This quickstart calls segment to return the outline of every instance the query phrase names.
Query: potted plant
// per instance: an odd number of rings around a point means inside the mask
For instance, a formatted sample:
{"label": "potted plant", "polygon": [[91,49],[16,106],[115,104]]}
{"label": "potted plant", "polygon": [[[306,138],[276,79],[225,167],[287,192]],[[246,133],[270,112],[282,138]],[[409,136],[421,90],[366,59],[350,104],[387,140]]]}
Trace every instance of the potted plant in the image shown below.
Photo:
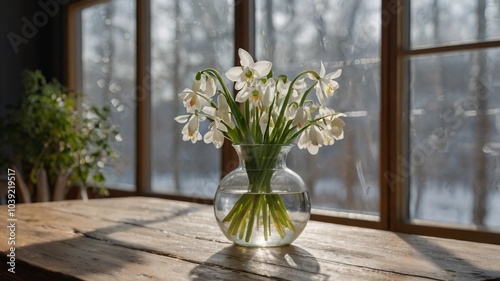
{"label": "potted plant", "polygon": [[[110,111],[108,107],[89,106],[84,103],[79,102],[80,95],[69,91],[57,81],[48,82],[40,71],[24,71],[23,78],[25,92],[19,105],[11,108],[11,112],[0,121],[1,141],[4,147],[0,153],[0,165],[8,166],[24,175],[19,184],[19,188],[25,188],[32,197],[36,193],[36,201],[60,200],[64,199],[69,184],[78,184],[83,187],[90,183],[102,184],[105,180],[102,170],[109,159],[116,155],[109,142],[118,135],[118,131],[109,120]],[[101,186],[101,192],[106,190]]]}

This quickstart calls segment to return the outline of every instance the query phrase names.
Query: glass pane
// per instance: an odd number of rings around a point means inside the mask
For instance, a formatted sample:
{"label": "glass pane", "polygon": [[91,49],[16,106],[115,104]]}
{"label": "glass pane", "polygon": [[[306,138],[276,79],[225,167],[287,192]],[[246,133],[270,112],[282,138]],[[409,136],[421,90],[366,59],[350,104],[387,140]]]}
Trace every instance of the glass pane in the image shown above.
{"label": "glass pane", "polygon": [[500,48],[480,51],[416,57],[409,60],[410,127],[409,158],[403,163],[404,175],[410,177],[409,202],[410,218],[470,225],[486,226],[500,230],[500,161]]}
{"label": "glass pane", "polygon": [[379,168],[380,74],[381,12],[380,1],[272,1],[258,0],[256,4],[256,58],[272,61],[275,74],[284,74],[291,78],[306,69],[319,70],[320,61],[324,62],[328,73],[342,67],[342,75],[338,80],[340,86],[329,106],[337,111],[347,114],[344,140],[337,142],[334,146],[321,148],[319,154],[311,157],[306,150],[293,149],[288,160],[289,166],[302,176],[308,186],[312,196],[313,207],[363,213],[379,214]]}
{"label": "glass pane", "polygon": [[[217,69],[222,73],[234,64],[234,1],[208,1],[200,0],[178,1],[152,0],[151,5],[152,20],[151,25],[151,52],[152,106],[152,164],[152,188],[155,193],[177,193],[212,199],[220,179],[221,161],[221,151],[200,141],[195,144],[182,141],[181,129],[183,125],[174,121],[174,117],[186,113],[178,96],[185,88],[190,88],[198,71],[209,67]],[[202,126],[199,131],[204,135],[208,129]]]}
{"label": "glass pane", "polygon": [[115,188],[134,190],[135,182],[135,77],[136,73],[135,62],[136,41],[135,20],[135,0],[120,0],[92,6],[81,10],[82,24],[82,85],[84,96],[84,102],[101,106],[105,105],[111,107],[111,118],[113,123],[119,127],[121,137],[113,145],[120,155],[118,161],[112,161],[112,167],[107,169],[105,173],[107,180],[106,184]]}
{"label": "glass pane", "polygon": [[434,46],[495,40],[500,40],[500,2],[496,0],[419,0],[410,2],[410,32],[411,48]]}

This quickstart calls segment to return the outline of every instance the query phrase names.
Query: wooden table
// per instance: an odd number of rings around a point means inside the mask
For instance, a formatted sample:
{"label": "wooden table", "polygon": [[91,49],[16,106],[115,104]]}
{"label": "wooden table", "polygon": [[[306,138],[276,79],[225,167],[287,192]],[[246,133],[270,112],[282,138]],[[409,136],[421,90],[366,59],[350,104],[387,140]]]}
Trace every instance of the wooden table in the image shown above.
{"label": "wooden table", "polygon": [[[3,266],[0,276],[1,280],[236,280],[487,280],[500,278],[500,246],[403,234],[311,221],[302,234],[292,245],[278,248],[246,248],[233,245],[227,241],[220,231],[214,218],[212,206],[152,198],[129,197],[123,198],[29,204],[18,204],[15,209],[15,273],[7,272],[10,249],[7,237],[11,234],[9,228],[1,226],[1,262]],[[7,206],[0,206],[0,216],[6,225],[10,225]]]}

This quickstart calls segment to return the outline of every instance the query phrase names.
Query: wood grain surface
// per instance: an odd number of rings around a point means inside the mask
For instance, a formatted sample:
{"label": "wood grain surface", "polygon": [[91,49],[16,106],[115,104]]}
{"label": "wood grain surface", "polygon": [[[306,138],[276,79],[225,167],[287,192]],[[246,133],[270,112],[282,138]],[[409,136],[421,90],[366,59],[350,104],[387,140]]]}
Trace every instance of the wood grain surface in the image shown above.
{"label": "wood grain surface", "polygon": [[[232,245],[221,233],[214,218],[212,206],[161,199],[140,197],[121,198],[27,204],[17,204],[16,209],[16,274],[7,271],[9,228],[1,227],[0,249],[3,268],[0,274],[0,280],[491,280],[500,279],[500,246],[496,245],[427,237],[311,221],[302,234],[292,245],[273,248],[246,248]],[[0,217],[7,226],[8,213],[6,205],[0,207]]]}

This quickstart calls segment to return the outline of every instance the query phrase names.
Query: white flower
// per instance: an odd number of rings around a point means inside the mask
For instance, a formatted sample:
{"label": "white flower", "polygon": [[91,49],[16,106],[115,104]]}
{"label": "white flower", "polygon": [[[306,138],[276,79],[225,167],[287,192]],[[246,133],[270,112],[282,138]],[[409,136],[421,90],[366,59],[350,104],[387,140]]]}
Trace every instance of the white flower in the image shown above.
{"label": "white flower", "polygon": [[251,92],[249,100],[250,100],[251,104],[254,107],[261,107],[261,103],[263,95],[263,93],[261,89],[260,88],[256,88]]}
{"label": "white flower", "polygon": [[213,119],[219,118],[225,125],[231,128],[234,128],[234,122],[232,121],[230,108],[226,100],[223,96],[219,95],[217,99],[218,103],[218,107],[217,109],[213,107],[209,106],[204,107],[202,111],[208,115]]}
{"label": "white flower", "polygon": [[204,91],[203,91],[206,97],[211,98],[215,95],[217,89],[215,81],[213,77],[212,76],[208,76],[206,79],[204,87]]}
{"label": "white flower", "polygon": [[200,110],[202,106],[202,102],[198,95],[198,93],[190,89],[186,88],[179,96],[183,101],[184,106],[186,109],[188,113],[193,113],[197,110]]}
{"label": "white flower", "polygon": [[255,62],[249,53],[244,50],[240,48],[238,51],[241,66],[233,67],[225,73],[229,80],[236,82],[235,89],[239,91],[236,98],[237,102],[242,102],[237,99],[239,99],[244,101],[248,99],[248,94],[252,92],[252,90],[246,88],[254,84],[257,79],[264,77],[269,73],[272,67],[272,63],[268,61],[259,61]]}
{"label": "white flower", "polygon": [[287,119],[288,120],[293,120],[296,116],[296,115],[298,108],[298,104],[296,103],[291,103],[288,107],[285,112],[285,116]]}
{"label": "white flower", "polygon": [[202,84],[202,80],[195,80],[193,84],[192,89],[186,88],[183,92],[179,94],[179,96],[183,101],[184,106],[186,109],[188,113],[192,113],[202,108],[202,104],[203,100],[201,99],[199,95],[202,95],[201,88]]}
{"label": "white flower", "polygon": [[311,115],[311,111],[314,109],[310,106],[305,106],[301,107],[298,107],[296,111],[295,116],[292,122],[292,124],[297,126],[298,130],[299,129],[303,128],[306,124],[306,122],[310,121],[312,119]]}
{"label": "white flower", "polygon": [[270,118],[269,113],[265,111],[261,116],[259,122],[259,124],[262,134],[264,134],[269,122],[269,133],[273,133],[272,132],[275,126],[272,116],[272,114]]}
{"label": "white flower", "polygon": [[327,127],[323,130],[324,142],[325,145],[333,145],[336,140],[340,140],[344,138],[344,134],[343,127],[345,126],[345,122],[339,118],[334,118],[334,119],[330,121]]}
{"label": "white flower", "polygon": [[[290,98],[289,102],[298,102],[302,96],[297,92],[307,88],[304,77],[296,81],[292,87],[292,94]],[[291,80],[284,84],[283,80],[279,79],[276,86],[279,96],[278,94],[279,99],[283,99],[286,96],[291,85]]]}
{"label": "white flower", "polygon": [[345,125],[344,121],[338,118],[346,115],[341,113],[337,113],[332,109],[328,108],[322,105],[319,109],[319,115],[315,118],[319,118],[323,117],[322,123],[325,129],[322,131],[324,138],[324,145],[333,145],[336,140],[343,139],[344,134],[343,132],[343,128]]}
{"label": "white flower", "polygon": [[247,88],[246,84],[237,94],[235,98],[235,101],[242,103],[243,103],[249,99],[255,89],[256,88],[252,86],[248,86]]}
{"label": "white flower", "polygon": [[[222,147],[226,138],[237,143],[268,143],[285,142],[290,143],[297,140],[298,148],[306,149],[312,154],[317,154],[320,147],[333,144],[344,137],[344,129],[345,123],[338,117],[346,115],[337,113],[332,109],[326,107],[328,97],[332,95],[339,86],[335,79],[341,75],[341,70],[326,74],[325,65],[320,61],[320,71],[304,71],[291,80],[282,75],[273,78],[271,74],[272,63],[268,61],[259,61],[255,62],[251,55],[243,49],[239,49],[240,66],[232,67],[225,73],[228,79],[235,83],[237,94],[233,97],[220,74],[217,70],[210,68],[205,69],[198,72],[192,87],[184,90],[179,96],[182,100],[187,113],[175,117],[175,121],[184,124],[182,130],[183,140],[195,143],[201,139],[206,143],[213,143],[216,148]],[[202,136],[199,131],[200,122],[206,119],[210,120],[207,133]],[[316,91],[317,99],[308,95],[314,95],[312,89]],[[243,103],[241,107],[238,103]]]}
{"label": "white flower", "polygon": [[298,142],[298,147],[301,149],[307,148],[308,152],[313,155],[316,155],[319,149],[323,144],[324,142],[324,138],[321,132],[317,126],[310,126],[302,132]]}
{"label": "white flower", "polygon": [[194,115],[192,115],[189,120],[188,122],[183,128],[181,132],[183,135],[183,141],[187,141],[191,140],[193,144],[202,139],[202,137],[199,131],[199,120],[198,116]]}
{"label": "white flower", "polygon": [[226,72],[226,76],[232,81],[236,82],[235,88],[238,90],[242,88],[244,84],[248,82],[252,83],[254,79],[257,79],[266,76],[270,71],[272,67],[272,63],[268,61],[259,61],[255,62],[250,54],[244,50],[240,48],[238,51],[241,66],[233,67]]}
{"label": "white flower", "polygon": [[179,96],[183,101],[184,106],[188,113],[193,113],[197,110],[201,110],[203,106],[207,103],[207,100],[211,98],[215,95],[217,88],[213,77],[208,77],[203,76],[200,80],[196,80],[194,81],[191,89],[187,88],[181,93],[180,92]]}
{"label": "white flower", "polygon": [[288,90],[290,86],[291,82],[289,81],[286,83],[284,83],[282,79],[279,79],[276,86],[278,93],[280,94],[278,95],[280,99],[284,98],[287,94]]}
{"label": "white flower", "polygon": [[224,142],[224,135],[221,131],[227,131],[227,129],[225,125],[221,123],[219,118],[217,118],[210,124],[209,128],[210,130],[205,134],[204,138],[204,142],[208,144],[209,143],[213,143],[216,148],[221,148]]}
{"label": "white flower", "polygon": [[262,106],[265,107],[269,107],[274,102],[276,94],[275,92],[276,90],[276,85],[275,80],[271,78],[265,84],[264,89],[264,93],[262,97]]}
{"label": "white flower", "polygon": [[308,115],[306,111],[303,107],[299,107],[296,111],[294,119],[292,123],[294,125],[299,129],[303,128],[305,124],[308,120]]}
{"label": "white flower", "polygon": [[318,81],[318,83],[315,88],[316,88],[316,94],[320,103],[323,105],[326,105],[327,96],[332,96],[335,90],[339,89],[339,83],[333,80],[341,76],[342,70],[340,69],[334,72],[325,75],[326,70],[325,69],[323,62],[321,62],[321,66],[319,75],[319,79],[310,74],[308,76],[311,80]]}

